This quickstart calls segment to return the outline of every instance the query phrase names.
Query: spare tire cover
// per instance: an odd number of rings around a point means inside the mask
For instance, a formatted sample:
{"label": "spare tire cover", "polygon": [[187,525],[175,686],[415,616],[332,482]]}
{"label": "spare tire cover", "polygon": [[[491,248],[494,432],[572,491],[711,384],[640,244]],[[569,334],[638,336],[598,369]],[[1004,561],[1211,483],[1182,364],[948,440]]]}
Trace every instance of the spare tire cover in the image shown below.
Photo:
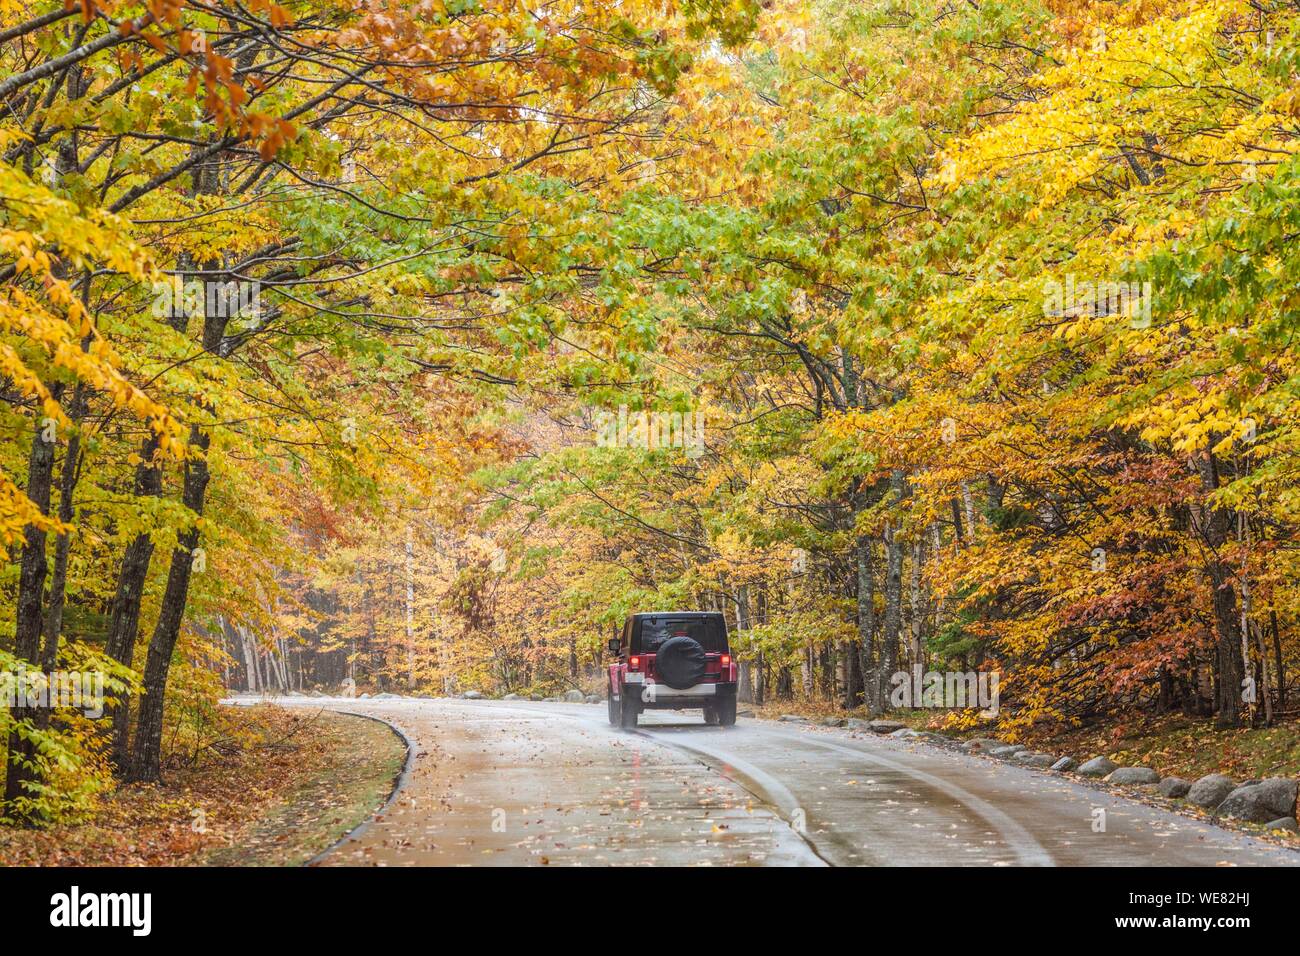
{"label": "spare tire cover", "polygon": [[658,649],[655,660],[655,670],[659,679],[674,689],[684,689],[695,685],[704,677],[706,666],[706,653],[700,643],[688,636],[676,636],[664,642]]}

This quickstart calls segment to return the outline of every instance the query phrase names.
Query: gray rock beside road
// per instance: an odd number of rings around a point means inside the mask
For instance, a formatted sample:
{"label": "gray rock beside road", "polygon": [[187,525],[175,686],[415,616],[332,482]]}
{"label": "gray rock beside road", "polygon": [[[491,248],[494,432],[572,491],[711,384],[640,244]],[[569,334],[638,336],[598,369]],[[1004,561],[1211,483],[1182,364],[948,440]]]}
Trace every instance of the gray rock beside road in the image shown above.
{"label": "gray rock beside road", "polygon": [[511,693],[504,696],[501,700],[517,700],[522,699],[520,695],[516,693]]}
{"label": "gray rock beside road", "polygon": [[1118,765],[1107,757],[1103,755],[1084,762],[1076,771],[1081,775],[1091,777],[1104,777],[1118,769]]}
{"label": "gray rock beside road", "polygon": [[821,718],[817,721],[818,725],[826,727],[842,727],[846,726],[846,718],[829,716]]}
{"label": "gray rock beside road", "polygon": [[1161,795],[1172,798],[1181,798],[1186,796],[1191,788],[1191,782],[1179,777],[1172,776],[1161,779],[1158,790]]}
{"label": "gray rock beside road", "polygon": [[1077,760],[1068,756],[1064,756],[1051,765],[1050,769],[1060,772],[1069,772],[1075,770],[1079,765]]}
{"label": "gray rock beside road", "polygon": [[483,694],[476,690],[471,690],[466,692],[462,695],[463,699],[474,700],[483,699]]}
{"label": "gray rock beside road", "polygon": [[1140,767],[1120,767],[1110,773],[1105,779],[1108,783],[1123,785],[1153,785],[1160,783],[1160,777],[1158,773],[1150,768]]}
{"label": "gray rock beside road", "polygon": [[1187,794],[1188,801],[1197,806],[1208,809],[1212,809],[1218,806],[1238,785],[1230,778],[1221,774],[1211,774],[1202,777],[1193,783]]}
{"label": "gray rock beside road", "polygon": [[1262,823],[1294,814],[1297,792],[1297,781],[1285,778],[1270,778],[1260,782],[1241,786],[1231,791],[1218,807],[1219,815],[1258,823]]}
{"label": "gray rock beside road", "polygon": [[990,755],[996,757],[1003,759],[1008,759],[1012,758],[1017,754],[1028,749],[1021,745],[1003,745],[989,751]]}
{"label": "gray rock beside road", "polygon": [[1056,759],[1053,755],[1041,752],[1023,751],[1013,756],[1013,762],[1036,769],[1046,769],[1051,767]]}
{"label": "gray rock beside road", "polygon": [[963,747],[968,751],[975,752],[987,753],[999,747],[1006,746],[1004,741],[991,738],[971,738],[963,743]]}
{"label": "gray rock beside road", "polygon": [[585,701],[585,695],[581,690],[574,689],[567,691],[564,695],[564,701],[572,703],[581,703]]}
{"label": "gray rock beside road", "polygon": [[921,737],[921,733],[915,730],[905,727],[891,732],[888,736],[901,739],[909,739]]}
{"label": "gray rock beside road", "polygon": [[874,719],[866,722],[866,728],[876,733],[888,734],[907,727],[902,722],[880,719]]}
{"label": "gray rock beside road", "polygon": [[1282,830],[1294,832],[1300,831],[1300,825],[1298,825],[1295,817],[1285,817],[1271,821],[1265,825],[1265,829],[1270,831],[1275,830]]}
{"label": "gray rock beside road", "polygon": [[810,719],[802,715],[784,714],[779,716],[778,720],[782,722],[799,723],[810,723]]}

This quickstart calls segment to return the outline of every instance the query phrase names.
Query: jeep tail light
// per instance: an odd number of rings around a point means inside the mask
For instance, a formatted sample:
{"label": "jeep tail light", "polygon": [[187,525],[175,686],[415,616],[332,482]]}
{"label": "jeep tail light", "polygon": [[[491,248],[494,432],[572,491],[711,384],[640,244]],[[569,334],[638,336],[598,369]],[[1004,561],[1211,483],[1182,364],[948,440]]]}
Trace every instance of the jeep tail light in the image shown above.
{"label": "jeep tail light", "polygon": [[637,656],[633,656],[629,658],[629,669],[634,670],[639,669],[640,665],[640,658]]}
{"label": "jeep tail light", "polygon": [[727,667],[731,664],[731,659],[729,654],[722,654],[720,660],[722,667]]}

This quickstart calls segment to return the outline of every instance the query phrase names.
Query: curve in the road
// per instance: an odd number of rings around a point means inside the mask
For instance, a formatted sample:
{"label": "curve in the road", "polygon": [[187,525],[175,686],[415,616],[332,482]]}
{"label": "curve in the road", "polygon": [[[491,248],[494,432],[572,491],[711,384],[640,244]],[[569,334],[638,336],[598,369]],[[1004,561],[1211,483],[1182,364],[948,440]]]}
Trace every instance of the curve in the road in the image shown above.
{"label": "curve in the road", "polygon": [[850,755],[859,760],[875,764],[906,775],[943,793],[980,817],[1004,837],[1023,866],[1054,866],[1055,862],[1048,850],[1024,827],[1001,809],[950,781],[890,759],[878,753],[869,754],[844,745],[821,740],[812,740],[813,746]]}
{"label": "curve in the road", "polygon": [[414,764],[416,751],[413,743],[403,728],[389,719],[353,710],[337,710],[336,712],[367,719],[383,725],[402,741],[405,751],[405,755],[402,769],[394,779],[391,790],[383,805],[375,811],[360,824],[343,835],[339,839],[303,864],[305,866],[314,866],[345,844],[358,838],[372,825],[376,818],[393,805],[409,780]]}
{"label": "curve in the road", "polygon": [[[953,783],[875,753],[870,754],[808,735],[792,735],[769,729],[769,734],[796,744],[849,755],[857,761],[885,768],[901,774],[942,794],[979,817],[995,830],[1015,855],[1018,863],[1027,866],[1055,866],[1052,856],[1029,831],[1000,809]],[[740,761],[732,754],[724,754],[695,742],[688,743],[662,735],[639,730],[641,734],[661,743],[707,759],[706,763],[721,773],[729,766],[753,781],[762,792],[755,794],[790,815],[800,808],[799,802],[787,787],[770,774],[749,763]],[[826,859],[815,841],[795,826],[795,832],[806,840],[819,857]]]}
{"label": "curve in the road", "polygon": [[[830,864],[822,854],[816,842],[809,837],[805,827],[795,826],[794,817],[802,807],[791,791],[775,777],[756,766],[731,755],[725,757],[708,753],[701,749],[680,744],[643,730],[637,730],[637,734],[658,744],[670,746],[701,762],[705,766],[737,784],[757,800],[771,808],[809,848],[824,863]],[[699,760],[708,755],[712,760]]]}

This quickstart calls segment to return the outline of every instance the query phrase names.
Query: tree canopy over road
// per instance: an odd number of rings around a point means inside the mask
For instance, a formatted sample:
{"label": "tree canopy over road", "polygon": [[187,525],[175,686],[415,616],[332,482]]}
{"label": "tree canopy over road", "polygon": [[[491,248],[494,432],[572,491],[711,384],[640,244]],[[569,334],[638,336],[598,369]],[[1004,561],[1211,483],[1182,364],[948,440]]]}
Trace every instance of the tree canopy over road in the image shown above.
{"label": "tree canopy over road", "polygon": [[9,754],[3,816],[17,823],[76,816],[115,780],[158,780],[174,742],[197,734],[222,687],[549,693],[585,682],[628,611],[687,607],[724,610],[756,699],[814,698],[875,713],[891,709],[892,676],[913,668],[1000,673],[1003,727],[1092,723],[1176,711],[1227,727],[1295,719],[1300,698],[1300,404],[1296,392],[1300,209],[1300,12],[1286,2],[826,0],[247,0],[0,0],[0,541],[7,550],[0,671],[105,673],[114,702],[105,718],[18,702],[0,712]]}

